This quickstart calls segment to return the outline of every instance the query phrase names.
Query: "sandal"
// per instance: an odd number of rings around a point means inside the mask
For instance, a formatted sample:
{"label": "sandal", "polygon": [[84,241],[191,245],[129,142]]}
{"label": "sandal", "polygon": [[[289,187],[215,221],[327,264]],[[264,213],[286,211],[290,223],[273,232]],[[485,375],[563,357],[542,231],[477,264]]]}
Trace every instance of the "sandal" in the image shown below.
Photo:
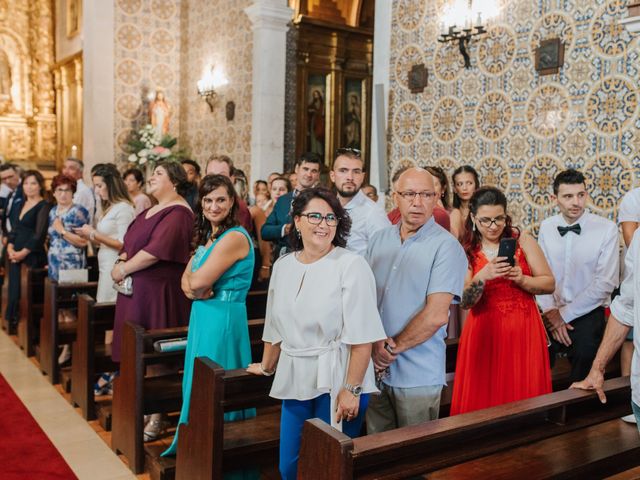
{"label": "sandal", "polygon": [[151,418],[145,427],[144,432],[144,442],[151,442],[157,440],[163,436],[166,430],[167,425],[163,418],[163,414],[152,414]]}

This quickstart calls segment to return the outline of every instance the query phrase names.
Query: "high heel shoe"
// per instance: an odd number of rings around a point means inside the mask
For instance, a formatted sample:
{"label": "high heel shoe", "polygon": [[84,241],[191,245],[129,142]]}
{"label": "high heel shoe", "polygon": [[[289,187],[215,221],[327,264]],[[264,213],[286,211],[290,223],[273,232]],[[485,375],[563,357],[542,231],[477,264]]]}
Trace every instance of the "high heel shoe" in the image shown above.
{"label": "high heel shoe", "polygon": [[94,385],[94,396],[113,395],[113,381],[117,373],[113,372],[114,373],[103,373],[98,380]]}
{"label": "high heel shoe", "polygon": [[157,440],[163,436],[166,430],[167,426],[162,414],[152,414],[150,419],[146,425],[144,431],[144,442],[151,442]]}

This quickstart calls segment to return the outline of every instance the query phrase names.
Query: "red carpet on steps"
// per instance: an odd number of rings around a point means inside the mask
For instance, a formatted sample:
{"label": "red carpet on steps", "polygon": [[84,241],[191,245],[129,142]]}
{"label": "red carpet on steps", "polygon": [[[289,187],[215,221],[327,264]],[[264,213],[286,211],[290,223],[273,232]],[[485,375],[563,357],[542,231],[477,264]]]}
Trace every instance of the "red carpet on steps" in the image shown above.
{"label": "red carpet on steps", "polygon": [[75,475],[46,435],[3,377],[0,374],[0,480],[78,480]]}

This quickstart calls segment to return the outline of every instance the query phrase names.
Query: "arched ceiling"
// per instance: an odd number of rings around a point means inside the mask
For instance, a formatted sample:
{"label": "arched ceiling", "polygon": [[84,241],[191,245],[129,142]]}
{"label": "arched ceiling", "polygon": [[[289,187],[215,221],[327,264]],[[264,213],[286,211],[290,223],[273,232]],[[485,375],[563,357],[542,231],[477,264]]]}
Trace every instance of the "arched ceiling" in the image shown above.
{"label": "arched ceiling", "polygon": [[303,16],[309,17],[331,23],[356,27],[373,28],[375,0],[288,0],[290,7],[294,9],[296,18]]}

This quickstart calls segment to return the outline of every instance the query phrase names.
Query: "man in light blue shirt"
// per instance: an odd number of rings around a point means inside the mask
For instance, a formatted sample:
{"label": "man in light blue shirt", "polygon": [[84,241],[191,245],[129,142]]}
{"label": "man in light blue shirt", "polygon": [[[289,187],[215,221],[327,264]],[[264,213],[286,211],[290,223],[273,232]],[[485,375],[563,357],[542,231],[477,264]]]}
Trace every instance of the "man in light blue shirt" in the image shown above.
{"label": "man in light blue shirt", "polygon": [[367,429],[370,434],[436,419],[438,415],[441,391],[445,381],[446,328],[451,302],[460,298],[468,265],[464,251],[456,239],[434,221],[432,214],[436,201],[432,176],[426,170],[411,167],[399,177],[393,196],[403,218],[398,225],[378,231],[370,241],[366,256],[376,280],[378,307],[388,339],[374,344],[372,356],[377,371],[385,372],[381,384],[381,395],[371,398],[367,415]]}

